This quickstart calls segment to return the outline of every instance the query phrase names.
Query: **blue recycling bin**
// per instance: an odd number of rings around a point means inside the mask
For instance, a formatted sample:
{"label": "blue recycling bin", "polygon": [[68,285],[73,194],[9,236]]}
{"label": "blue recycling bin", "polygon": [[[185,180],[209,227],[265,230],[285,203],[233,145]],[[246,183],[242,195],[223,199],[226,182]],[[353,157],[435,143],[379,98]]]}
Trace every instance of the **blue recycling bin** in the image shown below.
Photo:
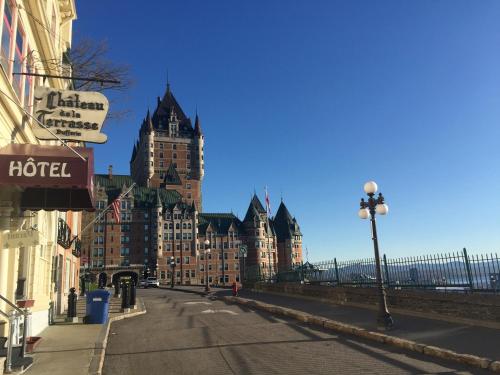
{"label": "blue recycling bin", "polygon": [[86,323],[91,324],[103,324],[107,322],[109,309],[109,304],[110,294],[108,291],[99,289],[91,292],[88,292],[86,298]]}

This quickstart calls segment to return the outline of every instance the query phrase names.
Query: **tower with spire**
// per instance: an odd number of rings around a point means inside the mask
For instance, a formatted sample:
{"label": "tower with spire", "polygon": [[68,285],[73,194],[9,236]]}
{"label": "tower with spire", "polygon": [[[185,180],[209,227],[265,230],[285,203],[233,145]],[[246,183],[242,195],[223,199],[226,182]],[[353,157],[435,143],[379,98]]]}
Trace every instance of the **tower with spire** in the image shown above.
{"label": "tower with spire", "polygon": [[291,215],[283,201],[282,200],[273,221],[273,226],[276,233],[279,264],[278,265],[278,271],[281,272],[287,271],[301,265],[302,261],[302,234],[296,219]]}
{"label": "tower with spire", "polygon": [[148,111],[140,127],[138,140],[132,151],[130,166],[131,176],[139,185],[151,188],[155,188],[175,190],[181,194],[183,202],[190,204],[194,203],[199,211],[202,212],[202,198],[201,191],[204,172],[204,138],[201,127],[201,123],[198,113],[196,113],[194,129],[190,117],[187,117],[171,91],[170,84],[168,83],[163,99],[157,98],[157,105],[152,114]]}

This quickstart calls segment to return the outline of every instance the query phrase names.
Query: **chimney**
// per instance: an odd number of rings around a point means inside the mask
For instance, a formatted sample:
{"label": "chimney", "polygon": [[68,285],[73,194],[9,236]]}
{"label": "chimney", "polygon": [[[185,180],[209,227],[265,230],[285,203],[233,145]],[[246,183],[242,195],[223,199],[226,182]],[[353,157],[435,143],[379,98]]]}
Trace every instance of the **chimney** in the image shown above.
{"label": "chimney", "polygon": [[108,167],[108,176],[109,180],[112,180],[112,177],[113,167],[114,166],[110,165]]}

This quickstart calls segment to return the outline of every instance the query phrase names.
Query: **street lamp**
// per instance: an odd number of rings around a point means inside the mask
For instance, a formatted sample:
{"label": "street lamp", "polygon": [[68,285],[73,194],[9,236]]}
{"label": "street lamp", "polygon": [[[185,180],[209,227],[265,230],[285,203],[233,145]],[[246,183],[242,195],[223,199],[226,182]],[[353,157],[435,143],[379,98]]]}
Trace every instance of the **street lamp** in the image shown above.
{"label": "street lamp", "polygon": [[386,294],[382,280],[381,268],[377,236],[375,214],[384,215],[388,213],[388,207],[384,202],[384,198],[380,192],[377,198],[374,197],[378,189],[377,185],[374,181],[370,181],[364,184],[364,191],[369,197],[366,202],[362,197],[360,204],[360,209],[358,214],[361,219],[366,219],[370,217],[371,223],[372,238],[374,246],[376,269],[376,280],[379,297],[379,310],[377,320],[379,328],[384,329],[389,329],[393,327],[394,323],[393,319],[388,310],[386,299]]}
{"label": "street lamp", "polygon": [[204,242],[205,246],[205,253],[204,251],[205,257],[205,291],[209,293],[210,289],[208,278],[208,254],[210,254],[210,247],[209,249],[210,242],[207,238]]}
{"label": "street lamp", "polygon": [[173,290],[174,286],[174,278],[176,263],[175,264],[175,259],[172,255],[172,257],[170,257],[171,277],[171,287]]}

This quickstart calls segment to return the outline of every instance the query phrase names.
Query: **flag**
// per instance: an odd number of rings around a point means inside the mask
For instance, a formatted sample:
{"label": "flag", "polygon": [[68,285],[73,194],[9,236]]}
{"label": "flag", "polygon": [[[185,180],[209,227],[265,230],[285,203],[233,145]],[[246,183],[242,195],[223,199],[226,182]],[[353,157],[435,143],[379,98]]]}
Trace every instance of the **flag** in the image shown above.
{"label": "flag", "polygon": [[267,189],[267,185],[265,188],[265,195],[266,209],[268,217],[272,216],[271,215],[271,211],[269,195]]}
{"label": "flag", "polygon": [[112,206],[113,212],[113,216],[115,220],[116,223],[120,223],[120,219],[121,201],[119,197],[117,199],[113,201]]}

